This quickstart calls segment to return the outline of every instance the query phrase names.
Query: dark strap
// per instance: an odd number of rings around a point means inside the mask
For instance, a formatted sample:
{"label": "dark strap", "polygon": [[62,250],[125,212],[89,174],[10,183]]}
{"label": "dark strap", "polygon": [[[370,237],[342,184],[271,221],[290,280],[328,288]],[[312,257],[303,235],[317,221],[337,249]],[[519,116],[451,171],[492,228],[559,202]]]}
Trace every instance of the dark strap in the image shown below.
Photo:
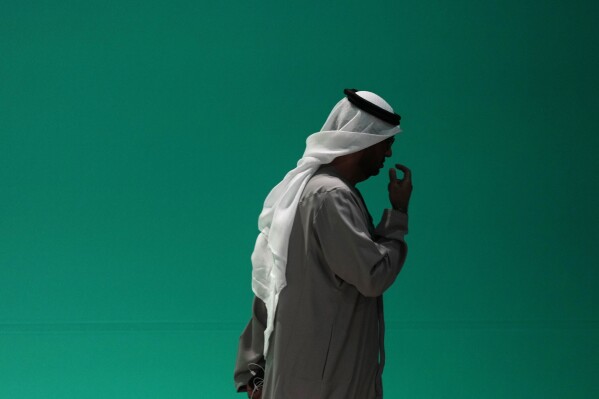
{"label": "dark strap", "polygon": [[400,124],[401,116],[395,113],[390,112],[370,102],[357,94],[357,89],[345,89],[344,93],[349,101],[353,104],[359,108],[372,115],[382,120],[395,126],[397,126]]}

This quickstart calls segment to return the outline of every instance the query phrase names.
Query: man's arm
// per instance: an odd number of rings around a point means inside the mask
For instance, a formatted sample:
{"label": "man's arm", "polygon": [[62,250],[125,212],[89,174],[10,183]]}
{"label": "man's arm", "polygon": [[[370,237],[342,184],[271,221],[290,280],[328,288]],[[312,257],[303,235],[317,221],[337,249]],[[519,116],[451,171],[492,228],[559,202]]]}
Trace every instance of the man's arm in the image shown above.
{"label": "man's arm", "polygon": [[[234,374],[234,380],[237,392],[248,392],[248,384],[255,374],[263,376],[263,371],[265,366],[265,362],[263,354],[264,344],[264,332],[266,325],[267,314],[265,305],[261,299],[255,297],[253,302],[252,313],[252,317],[239,339],[239,343],[237,357]],[[254,399],[260,396],[254,395]],[[254,387],[250,387],[250,391]]]}
{"label": "man's arm", "polygon": [[344,281],[355,286],[362,295],[372,297],[380,296],[394,281],[403,266],[407,252],[407,246],[404,240],[404,236],[407,232],[407,214],[394,210],[387,210],[376,231],[378,237],[374,239],[369,234],[367,221],[361,208],[358,197],[351,190],[338,189],[327,193],[321,208],[315,218],[315,226],[326,262],[335,274]]}

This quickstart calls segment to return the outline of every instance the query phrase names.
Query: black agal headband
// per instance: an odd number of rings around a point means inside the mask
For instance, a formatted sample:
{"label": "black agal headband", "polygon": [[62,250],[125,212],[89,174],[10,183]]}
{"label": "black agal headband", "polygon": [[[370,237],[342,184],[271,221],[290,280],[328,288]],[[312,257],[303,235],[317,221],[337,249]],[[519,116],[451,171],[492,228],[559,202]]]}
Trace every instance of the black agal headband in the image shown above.
{"label": "black agal headband", "polygon": [[358,95],[356,89],[345,89],[344,93],[349,101],[356,106],[362,110],[392,125],[397,126],[400,124],[401,116],[395,113],[386,110],[368,101],[362,97]]}

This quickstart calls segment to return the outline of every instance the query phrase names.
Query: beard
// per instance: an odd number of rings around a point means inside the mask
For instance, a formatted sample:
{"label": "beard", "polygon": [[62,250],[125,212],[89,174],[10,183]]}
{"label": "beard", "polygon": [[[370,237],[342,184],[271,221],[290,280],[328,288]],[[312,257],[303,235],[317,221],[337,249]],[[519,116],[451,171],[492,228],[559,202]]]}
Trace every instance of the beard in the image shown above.
{"label": "beard", "polygon": [[360,159],[358,164],[360,168],[366,179],[370,177],[375,176],[379,174],[381,168],[384,166],[385,156],[380,154],[372,148],[369,148],[365,150],[363,155]]}

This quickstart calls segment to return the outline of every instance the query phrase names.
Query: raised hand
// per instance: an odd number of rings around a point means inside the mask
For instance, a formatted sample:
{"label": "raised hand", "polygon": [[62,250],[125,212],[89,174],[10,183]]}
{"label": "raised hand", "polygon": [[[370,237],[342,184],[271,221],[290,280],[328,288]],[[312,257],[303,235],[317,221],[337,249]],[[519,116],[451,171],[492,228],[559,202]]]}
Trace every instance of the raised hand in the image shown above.
{"label": "raised hand", "polygon": [[407,213],[409,203],[412,190],[412,178],[410,169],[405,166],[400,164],[395,164],[396,168],[402,171],[404,175],[402,179],[398,179],[396,170],[392,167],[389,171],[389,180],[388,188],[390,201],[393,208],[394,209]]}

